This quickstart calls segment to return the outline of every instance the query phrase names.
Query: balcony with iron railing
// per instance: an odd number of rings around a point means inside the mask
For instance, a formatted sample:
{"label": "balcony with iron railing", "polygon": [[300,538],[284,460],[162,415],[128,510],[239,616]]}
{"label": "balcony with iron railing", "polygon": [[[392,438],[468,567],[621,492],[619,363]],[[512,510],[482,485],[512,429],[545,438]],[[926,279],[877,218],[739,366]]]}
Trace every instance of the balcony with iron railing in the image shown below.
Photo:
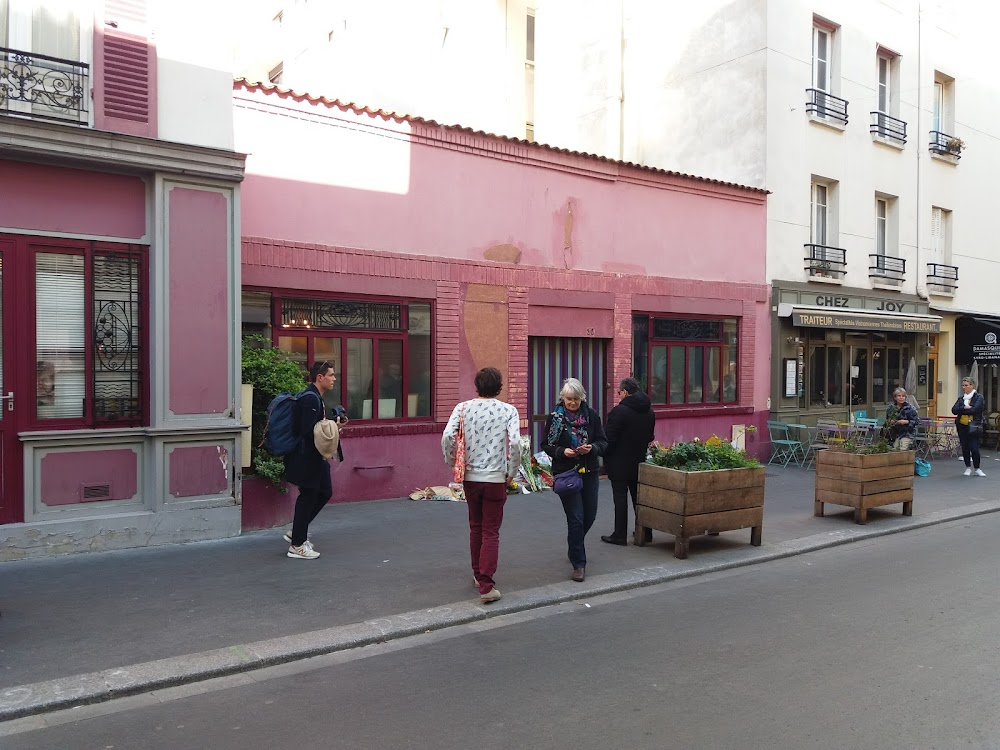
{"label": "balcony with iron railing", "polygon": [[8,48],[0,47],[0,114],[5,114],[84,125],[89,123],[88,106],[90,96],[89,75],[89,65],[78,61],[68,60]]}
{"label": "balcony with iron railing", "polygon": [[965,147],[965,143],[960,138],[935,130],[930,132],[929,150],[932,154],[950,157],[957,161],[961,158],[961,154]]}
{"label": "balcony with iron railing", "polygon": [[869,255],[869,277],[877,283],[899,285],[905,278],[906,259],[875,253]]}
{"label": "balcony with iron railing", "polygon": [[872,117],[872,122],[870,126],[870,133],[881,138],[893,141],[901,145],[906,143],[906,122],[902,120],[895,118],[883,112],[874,111],[870,113]]}
{"label": "balcony with iron railing", "polygon": [[841,279],[846,272],[846,249],[814,244],[805,244],[805,268],[810,278],[818,278]]}
{"label": "balcony with iron railing", "polygon": [[958,267],[950,265],[934,263],[927,263],[927,285],[929,293],[944,295],[948,296],[953,295],[957,288],[958,274]]}
{"label": "balcony with iron railing", "polygon": [[849,102],[820,89],[810,88],[807,91],[806,113],[812,116],[824,120],[831,120],[846,126],[848,120],[847,108]]}

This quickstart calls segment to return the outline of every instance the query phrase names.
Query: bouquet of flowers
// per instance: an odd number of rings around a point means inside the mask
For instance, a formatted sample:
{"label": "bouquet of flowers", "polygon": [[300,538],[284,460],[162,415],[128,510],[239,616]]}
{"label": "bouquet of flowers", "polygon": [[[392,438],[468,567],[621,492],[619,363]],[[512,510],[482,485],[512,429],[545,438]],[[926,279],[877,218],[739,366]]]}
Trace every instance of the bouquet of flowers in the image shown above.
{"label": "bouquet of flowers", "polygon": [[521,436],[520,440],[521,460],[519,475],[522,481],[521,486],[524,492],[537,492],[548,488],[552,483],[550,471],[547,478],[544,468],[532,454],[529,436]]}

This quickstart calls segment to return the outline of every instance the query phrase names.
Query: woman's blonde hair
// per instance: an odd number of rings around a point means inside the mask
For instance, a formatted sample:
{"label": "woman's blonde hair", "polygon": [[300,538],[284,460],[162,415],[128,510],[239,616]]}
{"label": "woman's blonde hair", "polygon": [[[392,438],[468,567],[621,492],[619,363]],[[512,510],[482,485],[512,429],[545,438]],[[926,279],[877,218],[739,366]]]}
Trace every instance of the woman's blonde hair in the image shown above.
{"label": "woman's blonde hair", "polygon": [[568,396],[585,401],[587,396],[585,388],[579,380],[575,378],[567,378],[563,383],[560,393],[560,397]]}

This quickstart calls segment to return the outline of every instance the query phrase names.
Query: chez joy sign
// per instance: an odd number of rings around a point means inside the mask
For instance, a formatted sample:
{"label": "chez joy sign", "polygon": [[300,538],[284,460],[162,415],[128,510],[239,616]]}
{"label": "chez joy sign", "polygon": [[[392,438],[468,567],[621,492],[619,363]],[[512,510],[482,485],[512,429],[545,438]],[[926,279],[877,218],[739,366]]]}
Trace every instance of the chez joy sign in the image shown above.
{"label": "chez joy sign", "polygon": [[913,301],[820,293],[795,292],[789,290],[781,292],[782,303],[779,307],[779,316],[792,316],[794,326],[832,328],[852,330],[901,332],[914,333],[936,333],[940,331],[940,318],[928,315],[926,306]]}

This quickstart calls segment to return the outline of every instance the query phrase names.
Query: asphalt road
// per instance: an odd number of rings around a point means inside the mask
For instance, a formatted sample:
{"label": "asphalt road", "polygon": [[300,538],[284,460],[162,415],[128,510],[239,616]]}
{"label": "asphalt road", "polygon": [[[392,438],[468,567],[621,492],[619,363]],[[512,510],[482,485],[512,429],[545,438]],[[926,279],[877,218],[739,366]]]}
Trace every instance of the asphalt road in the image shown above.
{"label": "asphalt road", "polygon": [[630,748],[906,748],[1000,748],[1000,713],[996,709],[1000,664],[997,641],[997,561],[1000,550],[1000,514],[991,515],[694,579],[501,618],[226,679],[0,725],[0,746],[6,750],[105,750],[271,748],[298,747],[366,749],[569,748],[576,750]]}

